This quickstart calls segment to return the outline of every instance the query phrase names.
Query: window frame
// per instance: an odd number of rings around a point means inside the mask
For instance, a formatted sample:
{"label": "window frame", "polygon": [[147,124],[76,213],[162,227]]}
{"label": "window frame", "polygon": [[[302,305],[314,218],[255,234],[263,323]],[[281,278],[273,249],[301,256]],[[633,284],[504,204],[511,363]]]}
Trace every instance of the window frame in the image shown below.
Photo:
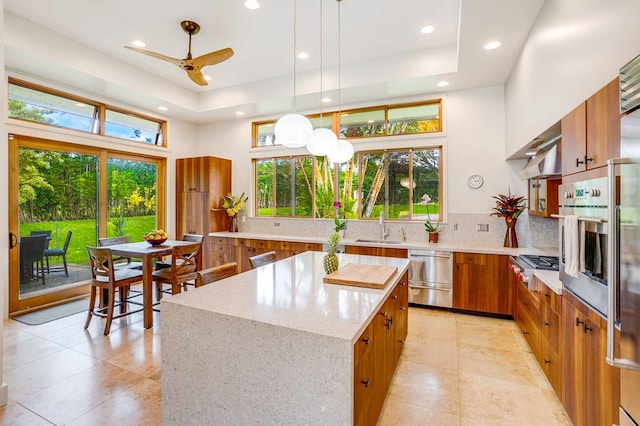
{"label": "window frame", "polygon": [[[76,102],[82,103],[95,107],[97,112],[94,117],[94,124],[90,127],[95,130],[88,131],[67,127],[62,128],[70,131],[96,135],[126,141],[140,145],[167,148],[167,121],[154,117],[90,99],[43,86],[9,76],[7,89],[12,85],[19,86],[46,94],[63,98]],[[157,134],[155,143],[149,143],[128,138],[123,138],[105,134],[105,119],[107,110],[137,118],[150,121],[158,124],[160,130]],[[7,109],[7,117],[12,120],[16,120],[51,127],[60,128],[60,127],[46,123],[11,116]],[[7,97],[7,103],[11,98]],[[97,126],[95,122],[97,119]]]}

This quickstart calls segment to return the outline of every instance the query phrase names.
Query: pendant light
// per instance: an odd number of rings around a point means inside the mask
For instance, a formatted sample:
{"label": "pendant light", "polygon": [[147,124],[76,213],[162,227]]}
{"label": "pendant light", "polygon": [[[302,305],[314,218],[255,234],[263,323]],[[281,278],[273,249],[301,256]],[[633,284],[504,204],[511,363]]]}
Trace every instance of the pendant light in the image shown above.
{"label": "pendant light", "polygon": [[309,140],[313,131],[313,127],[310,121],[303,115],[296,113],[296,25],[297,1],[293,0],[293,95],[294,113],[287,114],[282,117],[276,122],[274,130],[276,142],[286,147],[293,148],[305,146]]}
{"label": "pendant light", "polygon": [[[344,163],[350,160],[354,153],[354,149],[352,145],[347,139],[339,138],[335,147],[328,155],[329,162],[338,163]],[[338,138],[340,135],[340,130],[341,100],[341,3],[342,0],[336,0],[338,3]]]}
{"label": "pendant light", "polygon": [[[306,146],[308,151],[315,156],[324,156],[335,150],[338,138],[332,130],[321,127],[314,130]],[[323,0],[320,0],[320,127],[323,123],[323,110],[322,106],[323,90]]]}

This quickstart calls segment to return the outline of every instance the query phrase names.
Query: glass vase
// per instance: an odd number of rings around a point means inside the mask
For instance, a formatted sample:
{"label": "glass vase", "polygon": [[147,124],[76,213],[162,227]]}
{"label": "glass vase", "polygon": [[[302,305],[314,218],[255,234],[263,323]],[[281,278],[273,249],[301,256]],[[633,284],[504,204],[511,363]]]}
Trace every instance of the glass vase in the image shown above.
{"label": "glass vase", "polygon": [[233,215],[235,216],[230,216],[229,231],[230,232],[238,232],[238,228],[237,215]]}

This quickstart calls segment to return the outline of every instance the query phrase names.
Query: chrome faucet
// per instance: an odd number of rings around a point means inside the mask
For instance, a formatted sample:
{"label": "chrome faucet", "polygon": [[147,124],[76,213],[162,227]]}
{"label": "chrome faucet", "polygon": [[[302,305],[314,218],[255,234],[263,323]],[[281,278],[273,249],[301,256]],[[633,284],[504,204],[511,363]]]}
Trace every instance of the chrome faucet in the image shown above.
{"label": "chrome faucet", "polygon": [[385,240],[388,235],[389,235],[389,231],[386,229],[385,224],[384,212],[381,212],[379,217],[380,231],[380,236],[381,240]]}

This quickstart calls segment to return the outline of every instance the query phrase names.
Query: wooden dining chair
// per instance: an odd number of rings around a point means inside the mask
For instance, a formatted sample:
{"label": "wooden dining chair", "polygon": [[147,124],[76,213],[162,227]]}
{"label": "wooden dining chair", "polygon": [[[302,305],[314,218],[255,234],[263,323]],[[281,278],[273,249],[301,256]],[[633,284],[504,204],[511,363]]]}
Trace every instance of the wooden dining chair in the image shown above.
{"label": "wooden dining chair", "polygon": [[[156,294],[157,300],[161,299],[163,293],[176,294],[180,292],[182,286],[186,289],[186,282],[195,280],[197,276],[198,258],[200,251],[201,243],[191,243],[189,244],[174,246],[172,250],[171,259],[171,267],[157,270],[153,272],[153,280],[156,284]],[[169,284],[171,287],[170,291],[163,289],[164,284]]]}
{"label": "wooden dining chair", "polygon": [[[204,235],[194,234],[184,234],[182,240],[182,241],[198,243],[202,243],[204,239]],[[155,268],[156,270],[164,268],[168,268],[171,267],[171,257],[166,257],[163,259],[155,262]],[[198,261],[198,269],[201,269],[201,260],[199,256]]]}
{"label": "wooden dining chair", "polygon": [[265,253],[253,256],[249,258],[252,269],[275,262],[277,260],[275,251],[271,251]]}
{"label": "wooden dining chair", "polygon": [[197,272],[197,275],[195,283],[195,287],[199,287],[235,275],[238,273],[238,268],[236,262],[231,262],[225,264],[210,268]]}
{"label": "wooden dining chair", "polygon": [[[132,262],[131,258],[129,257],[116,256],[113,260],[116,268],[142,269],[142,262]],[[98,243],[100,247],[108,247],[114,245],[125,244],[130,243],[130,236],[121,236],[119,237],[113,237],[99,238]]]}
{"label": "wooden dining chair", "polygon": [[[142,304],[134,301],[128,297],[130,285],[143,281],[142,271],[134,269],[123,268],[119,269],[115,268],[113,257],[109,248],[95,247],[86,247],[89,254],[92,275],[89,308],[87,317],[84,328],[87,329],[93,316],[98,316],[106,319],[104,334],[108,336],[113,319],[122,317],[143,311]],[[95,306],[96,300],[97,288],[106,291],[106,304],[101,303],[99,307]],[[128,309],[128,304],[138,305],[140,308],[133,310]],[[119,292],[119,301],[116,306],[115,293]],[[115,306],[119,307],[119,313],[115,314]]]}

